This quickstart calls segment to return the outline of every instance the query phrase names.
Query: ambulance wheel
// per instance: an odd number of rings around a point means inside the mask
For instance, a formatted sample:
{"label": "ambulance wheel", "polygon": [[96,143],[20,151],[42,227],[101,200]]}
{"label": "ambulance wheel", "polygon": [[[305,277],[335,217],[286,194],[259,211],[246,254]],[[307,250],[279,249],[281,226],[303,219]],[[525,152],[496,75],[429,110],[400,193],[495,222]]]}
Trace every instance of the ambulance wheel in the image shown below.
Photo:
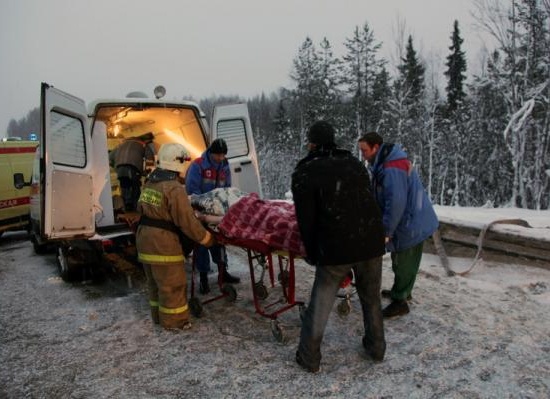
{"label": "ambulance wheel", "polygon": [[59,273],[62,279],[67,282],[72,282],[78,280],[78,267],[71,260],[69,254],[69,247],[61,244],[56,247],[56,262],[58,267]]}
{"label": "ambulance wheel", "polygon": [[31,233],[31,240],[35,254],[40,255],[46,254],[48,250],[48,246],[44,244],[40,244],[37,239],[35,235]]}
{"label": "ambulance wheel", "polygon": [[191,297],[189,301],[189,305],[190,311],[193,316],[197,318],[201,317],[203,312],[203,308],[201,302],[198,298],[194,297]]}
{"label": "ambulance wheel", "polygon": [[222,293],[226,295],[226,298],[228,302],[235,302],[237,297],[237,292],[235,288],[230,284],[225,284],[222,289]]}
{"label": "ambulance wheel", "polygon": [[277,320],[271,320],[271,330],[273,335],[277,342],[281,343],[285,343],[286,342],[286,338],[285,336],[283,327],[281,326]]}
{"label": "ambulance wheel", "polygon": [[339,316],[348,316],[351,311],[351,305],[349,301],[350,300],[344,299],[338,304],[337,308],[337,312]]}
{"label": "ambulance wheel", "polygon": [[255,293],[258,298],[262,300],[266,299],[268,296],[268,291],[266,287],[262,282],[257,282],[259,283],[255,283],[254,288]]}

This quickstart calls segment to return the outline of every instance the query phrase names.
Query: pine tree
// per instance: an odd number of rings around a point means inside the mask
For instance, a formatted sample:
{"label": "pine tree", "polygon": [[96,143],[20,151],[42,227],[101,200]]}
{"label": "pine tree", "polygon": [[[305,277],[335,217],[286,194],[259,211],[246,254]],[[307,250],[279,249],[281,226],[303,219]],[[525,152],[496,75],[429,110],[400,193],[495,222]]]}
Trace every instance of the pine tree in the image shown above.
{"label": "pine tree", "polygon": [[424,101],[424,77],[425,69],[420,60],[414,48],[412,36],[409,35],[406,47],[405,57],[401,61],[403,62],[398,66],[399,78],[394,82],[393,89],[393,97],[390,104],[393,113],[393,117],[391,123],[393,126],[392,131],[395,132],[395,140],[401,143],[413,158],[420,155],[420,151],[423,146],[421,140],[424,135],[423,133],[425,112]]}
{"label": "pine tree", "polygon": [[401,65],[399,67],[401,85],[409,104],[415,105],[419,103],[423,96],[424,86],[424,77],[425,69],[418,57],[413,45],[413,40],[411,35],[409,35],[406,47],[406,53]]}
{"label": "pine tree", "polygon": [[390,76],[383,65],[380,70],[376,75],[372,92],[373,102],[370,114],[374,124],[373,129],[377,131],[383,131],[387,130],[389,123],[389,117],[387,109],[391,97]]}
{"label": "pine tree", "polygon": [[332,46],[326,37],[320,42],[320,51],[318,57],[320,61],[319,82],[320,107],[319,114],[320,119],[330,120],[335,118],[335,110],[338,106],[341,96],[339,86],[340,76],[339,78],[340,60],[334,57]]}
{"label": "pine tree", "polygon": [[302,146],[306,141],[305,132],[309,126],[319,119],[330,120],[337,128],[339,124],[334,110],[339,107],[340,98],[338,86],[338,60],[334,57],[330,43],[325,37],[320,45],[321,51],[317,50],[309,36],[301,46],[297,56],[294,60],[291,78],[296,83],[296,87],[292,94],[293,98],[299,109],[300,113],[299,121]]}
{"label": "pine tree", "polygon": [[466,78],[465,74],[467,67],[465,54],[461,49],[461,47],[463,40],[460,36],[458,21],[454,20],[453,32],[451,37],[452,43],[449,49],[452,53],[447,56],[447,61],[446,63],[447,69],[444,73],[448,80],[446,88],[447,96],[447,107],[449,112],[455,111],[459,105],[461,105],[466,95],[463,89],[463,84]]}
{"label": "pine tree", "polygon": [[352,38],[347,38],[344,43],[347,51],[343,58],[342,69],[342,82],[345,88],[346,93],[350,96],[353,108],[353,120],[350,121],[351,129],[355,134],[349,139],[357,139],[359,135],[367,130],[373,130],[378,123],[380,118],[380,113],[376,114],[372,112],[374,104],[377,98],[374,94],[375,86],[377,77],[385,62],[376,56],[382,44],[375,40],[374,33],[366,22],[361,29],[356,25]]}

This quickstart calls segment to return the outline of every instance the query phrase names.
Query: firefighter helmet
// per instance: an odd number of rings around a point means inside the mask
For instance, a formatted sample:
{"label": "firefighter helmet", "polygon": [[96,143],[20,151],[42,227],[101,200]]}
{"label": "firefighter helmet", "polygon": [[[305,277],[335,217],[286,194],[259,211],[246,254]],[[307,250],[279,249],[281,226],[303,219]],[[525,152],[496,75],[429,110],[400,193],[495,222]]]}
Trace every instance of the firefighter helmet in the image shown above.
{"label": "firefighter helmet", "polygon": [[190,161],[189,153],[184,146],[178,143],[166,143],[161,146],[158,155],[158,166],[163,169],[174,171],[180,173],[185,171],[184,161]]}

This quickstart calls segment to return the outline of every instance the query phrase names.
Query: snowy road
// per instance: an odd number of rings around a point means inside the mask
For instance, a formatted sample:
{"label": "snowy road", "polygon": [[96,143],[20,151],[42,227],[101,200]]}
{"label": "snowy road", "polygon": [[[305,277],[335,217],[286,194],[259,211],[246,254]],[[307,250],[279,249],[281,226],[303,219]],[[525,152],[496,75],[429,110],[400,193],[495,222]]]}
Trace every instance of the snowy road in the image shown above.
{"label": "snowy road", "polygon": [[[378,365],[366,360],[361,347],[361,324],[358,300],[353,297],[351,314],[344,319],[333,312],[324,339],[321,373],[314,375],[302,371],[294,362],[300,322],[297,308],[285,313],[280,318],[288,337],[286,346],[275,342],[267,320],[255,314],[243,250],[233,248],[229,251],[231,270],[243,278],[236,303],[215,302],[206,306],[204,317],[195,321],[192,330],[172,333],[151,325],[143,285],[137,284],[129,290],[124,279],[111,279],[101,284],[68,285],[58,278],[53,256],[35,256],[24,234],[7,234],[0,243],[0,398],[305,398],[316,397],[339,398],[402,397],[435,398],[546,398],[550,396],[550,271],[530,267],[481,262],[467,277],[446,277],[436,257],[425,255],[413,297],[410,314],[385,323],[388,346],[386,361]],[[299,263],[297,267],[297,298],[306,300],[313,278],[312,267]],[[388,288],[393,278],[388,259],[384,261],[383,285]],[[468,265],[469,260],[451,258],[455,268]],[[270,298],[276,296],[279,291],[271,291]]]}

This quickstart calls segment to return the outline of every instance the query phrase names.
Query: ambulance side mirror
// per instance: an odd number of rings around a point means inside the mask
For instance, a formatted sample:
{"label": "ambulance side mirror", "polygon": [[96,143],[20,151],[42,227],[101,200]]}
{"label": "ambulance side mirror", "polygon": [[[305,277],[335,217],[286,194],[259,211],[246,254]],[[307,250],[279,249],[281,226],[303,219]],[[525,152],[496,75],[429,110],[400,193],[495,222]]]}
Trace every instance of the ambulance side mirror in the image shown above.
{"label": "ambulance side mirror", "polygon": [[17,189],[21,189],[26,186],[30,186],[30,183],[26,183],[24,180],[24,175],[21,173],[16,173],[13,175],[14,183],[14,187]]}

